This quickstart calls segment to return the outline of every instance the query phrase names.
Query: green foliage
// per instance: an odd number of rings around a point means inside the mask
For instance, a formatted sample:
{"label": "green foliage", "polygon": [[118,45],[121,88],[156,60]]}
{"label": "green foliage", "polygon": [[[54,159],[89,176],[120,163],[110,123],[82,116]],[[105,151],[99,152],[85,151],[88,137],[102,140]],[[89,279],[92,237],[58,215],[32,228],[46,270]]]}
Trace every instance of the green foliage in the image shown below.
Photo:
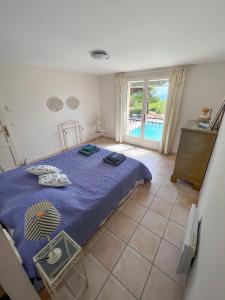
{"label": "green foliage", "polygon": [[[148,88],[149,93],[148,104],[148,112],[153,111],[158,114],[163,114],[165,110],[166,101],[155,95],[156,94],[156,90],[154,86],[150,85]],[[142,88],[133,88],[131,89],[130,100],[130,115],[131,117],[134,113],[140,115],[142,112],[142,104],[144,97],[144,93]]]}
{"label": "green foliage", "polygon": [[133,115],[141,115],[142,113],[142,109],[135,108],[131,108],[133,109],[130,109],[130,117]]}
{"label": "green foliage", "polygon": [[142,104],[144,96],[144,94],[142,90],[136,89],[138,91],[134,91],[134,89],[132,89],[132,92],[130,96],[130,108],[133,109],[138,109],[142,110]]}
{"label": "green foliage", "polygon": [[159,101],[154,103],[150,103],[148,107],[148,111],[153,111],[157,113],[158,114],[163,114],[165,110],[166,101],[160,100]]}

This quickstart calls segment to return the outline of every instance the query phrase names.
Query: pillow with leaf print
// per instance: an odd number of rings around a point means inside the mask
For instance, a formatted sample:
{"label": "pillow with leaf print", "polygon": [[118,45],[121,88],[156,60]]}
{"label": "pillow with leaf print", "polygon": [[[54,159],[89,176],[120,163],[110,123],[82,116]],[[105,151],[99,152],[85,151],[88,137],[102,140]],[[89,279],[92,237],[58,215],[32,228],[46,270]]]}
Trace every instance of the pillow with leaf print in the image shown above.
{"label": "pillow with leaf print", "polygon": [[32,166],[26,169],[26,171],[30,173],[35,175],[39,175],[53,173],[60,173],[62,170],[54,166],[48,165],[36,165]]}
{"label": "pillow with leaf print", "polygon": [[38,184],[45,186],[56,187],[63,187],[69,185],[71,185],[71,182],[65,174],[59,173],[51,173],[53,174],[49,174],[39,175],[39,179]]}

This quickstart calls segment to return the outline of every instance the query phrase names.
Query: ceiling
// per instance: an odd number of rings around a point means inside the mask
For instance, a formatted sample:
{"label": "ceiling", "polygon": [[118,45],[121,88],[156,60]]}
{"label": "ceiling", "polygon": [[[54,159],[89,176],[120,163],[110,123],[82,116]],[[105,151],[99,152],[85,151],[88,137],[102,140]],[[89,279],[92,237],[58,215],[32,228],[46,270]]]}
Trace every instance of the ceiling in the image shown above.
{"label": "ceiling", "polygon": [[[130,0],[21,0],[0,0],[0,60],[9,62],[73,70],[90,73],[99,74],[165,67],[177,65],[225,61],[225,0],[219,0]],[[88,52],[95,49],[103,49],[111,53],[111,59],[102,61],[93,60]]]}

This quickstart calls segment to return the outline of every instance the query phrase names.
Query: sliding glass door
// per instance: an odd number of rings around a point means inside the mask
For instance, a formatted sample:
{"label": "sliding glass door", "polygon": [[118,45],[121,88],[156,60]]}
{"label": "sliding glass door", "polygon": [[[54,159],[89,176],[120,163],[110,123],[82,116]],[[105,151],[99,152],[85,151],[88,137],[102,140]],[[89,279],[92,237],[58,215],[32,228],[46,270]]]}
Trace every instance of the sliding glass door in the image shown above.
{"label": "sliding glass door", "polygon": [[163,130],[164,116],[166,107],[166,103],[168,94],[168,79],[158,79],[154,80],[146,79],[141,80],[133,80],[128,82],[127,105],[126,117],[125,124],[126,122],[124,140],[129,143],[131,143],[150,148],[158,150],[162,136]]}

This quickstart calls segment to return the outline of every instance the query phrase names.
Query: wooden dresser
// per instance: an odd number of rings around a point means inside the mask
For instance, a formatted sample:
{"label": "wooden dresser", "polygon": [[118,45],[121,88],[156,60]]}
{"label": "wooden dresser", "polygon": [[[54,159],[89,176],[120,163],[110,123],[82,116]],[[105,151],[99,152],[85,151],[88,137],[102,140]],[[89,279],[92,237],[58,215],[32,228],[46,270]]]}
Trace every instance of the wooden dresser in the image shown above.
{"label": "wooden dresser", "polygon": [[196,121],[189,121],[182,129],[179,145],[174,168],[171,178],[171,182],[176,182],[178,179],[185,180],[192,183],[194,190],[200,190],[204,177],[213,148],[217,135],[217,131],[211,131],[207,129],[203,129],[199,128]]}

